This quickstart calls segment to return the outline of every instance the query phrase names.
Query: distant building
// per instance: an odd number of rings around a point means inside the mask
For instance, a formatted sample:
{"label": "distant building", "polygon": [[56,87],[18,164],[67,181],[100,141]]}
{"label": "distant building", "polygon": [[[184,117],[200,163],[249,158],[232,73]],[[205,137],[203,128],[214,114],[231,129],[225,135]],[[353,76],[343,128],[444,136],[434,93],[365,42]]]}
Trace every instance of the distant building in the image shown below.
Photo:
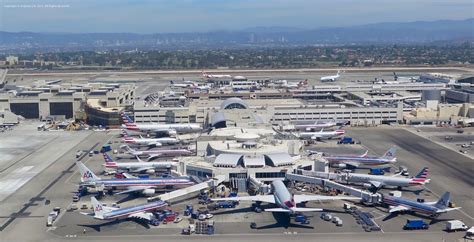
{"label": "distant building", "polygon": [[461,87],[461,88],[449,90],[446,91],[446,101],[450,103],[474,103],[474,88],[470,87]]}
{"label": "distant building", "polygon": [[6,59],[7,65],[17,65],[19,62],[19,60],[17,56],[7,56]]}

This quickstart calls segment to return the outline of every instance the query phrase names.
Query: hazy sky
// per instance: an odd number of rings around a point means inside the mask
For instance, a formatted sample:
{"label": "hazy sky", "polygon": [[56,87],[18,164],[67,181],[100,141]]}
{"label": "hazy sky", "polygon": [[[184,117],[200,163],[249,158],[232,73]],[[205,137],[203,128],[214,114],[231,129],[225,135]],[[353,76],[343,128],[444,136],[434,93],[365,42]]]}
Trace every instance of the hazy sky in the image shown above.
{"label": "hazy sky", "polygon": [[311,1],[297,0],[0,0],[0,29],[4,31],[65,32],[126,32],[147,33],[170,32],[185,32],[219,30],[233,30],[259,26],[284,26],[310,28],[353,25],[382,22],[451,19],[461,19],[472,18],[474,9],[473,0],[337,0],[325,1],[315,0]]}

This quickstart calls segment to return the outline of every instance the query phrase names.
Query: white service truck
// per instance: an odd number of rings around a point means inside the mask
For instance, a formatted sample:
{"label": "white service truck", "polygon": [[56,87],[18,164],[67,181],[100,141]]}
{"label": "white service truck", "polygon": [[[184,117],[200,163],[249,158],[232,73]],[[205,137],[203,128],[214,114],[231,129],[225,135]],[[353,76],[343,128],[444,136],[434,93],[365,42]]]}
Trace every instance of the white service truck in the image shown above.
{"label": "white service truck", "polygon": [[463,230],[464,231],[468,229],[468,228],[462,221],[458,220],[451,220],[446,222],[446,231],[450,232],[455,231]]}

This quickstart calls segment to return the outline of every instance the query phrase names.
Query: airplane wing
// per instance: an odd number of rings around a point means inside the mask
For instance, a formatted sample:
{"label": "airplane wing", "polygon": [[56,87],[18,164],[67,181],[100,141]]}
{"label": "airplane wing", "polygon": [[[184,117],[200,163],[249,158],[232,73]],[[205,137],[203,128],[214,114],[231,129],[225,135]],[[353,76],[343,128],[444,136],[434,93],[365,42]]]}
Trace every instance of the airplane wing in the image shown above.
{"label": "airplane wing", "polygon": [[314,134],[311,136],[312,141],[313,140],[315,140],[319,138],[323,138],[323,135],[317,134],[318,133]]}
{"label": "airplane wing", "polygon": [[291,213],[291,210],[282,208],[270,208],[268,209],[264,209],[265,212],[280,212]]}
{"label": "airplane wing", "polygon": [[138,177],[132,175],[127,173],[123,173],[124,177],[128,179],[137,179]]}
{"label": "airplane wing", "polygon": [[369,181],[369,183],[373,186],[378,189],[382,187],[384,185],[380,182],[376,181]]}
{"label": "airplane wing", "polygon": [[121,192],[115,194],[118,194],[116,195],[131,193],[136,192],[140,192],[146,189],[154,188],[151,186],[139,186],[141,187],[136,187],[130,188]]}
{"label": "airplane wing", "polygon": [[395,207],[394,207],[389,210],[389,213],[392,213],[404,211],[409,211],[410,209],[410,208],[400,205]]}
{"label": "airplane wing", "polygon": [[360,163],[351,161],[344,161],[343,163],[345,164],[356,168],[360,166]]}
{"label": "airplane wing", "polygon": [[233,197],[224,198],[210,199],[213,201],[257,201],[262,202],[275,204],[274,196],[272,195],[257,195],[255,196],[251,196]]}
{"label": "airplane wing", "polygon": [[[132,173],[133,172],[137,173],[151,169],[153,168],[151,167],[139,167],[141,168],[129,169]],[[130,176],[132,175],[126,174]]]}
{"label": "airplane wing", "polygon": [[162,143],[158,142],[148,142],[147,145],[150,146],[154,146],[158,147],[162,146]]}
{"label": "airplane wing", "polygon": [[159,153],[155,154],[153,154],[149,155],[147,159],[150,160],[161,156],[161,154]]}
{"label": "airplane wing", "polygon": [[359,200],[361,199],[357,197],[345,196],[333,196],[313,195],[307,195],[301,194],[299,195],[294,195],[294,200],[297,204],[298,203],[309,201],[317,201],[336,200]]}
{"label": "airplane wing", "polygon": [[150,213],[144,212],[140,212],[138,213],[137,213],[129,215],[129,218],[133,218],[142,219],[150,221],[152,218],[152,214]]}

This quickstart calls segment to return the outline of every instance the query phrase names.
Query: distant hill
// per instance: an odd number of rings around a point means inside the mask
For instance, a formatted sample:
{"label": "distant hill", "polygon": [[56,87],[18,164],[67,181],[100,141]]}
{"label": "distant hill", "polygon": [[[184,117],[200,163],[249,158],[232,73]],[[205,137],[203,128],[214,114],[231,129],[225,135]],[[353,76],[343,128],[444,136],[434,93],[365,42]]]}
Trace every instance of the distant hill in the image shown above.
{"label": "distant hill", "polygon": [[323,44],[417,44],[438,43],[453,40],[474,40],[474,18],[463,20],[447,20],[429,21],[380,23],[345,27],[338,27],[311,29],[304,29],[289,27],[261,27],[249,28],[238,31],[217,31],[202,33],[168,33],[146,34],[124,33],[82,33],[78,34],[68,33],[43,33],[21,32],[0,32],[0,47],[5,50],[11,49],[70,50],[137,48],[168,49],[222,48],[236,48],[258,46],[278,46]]}

